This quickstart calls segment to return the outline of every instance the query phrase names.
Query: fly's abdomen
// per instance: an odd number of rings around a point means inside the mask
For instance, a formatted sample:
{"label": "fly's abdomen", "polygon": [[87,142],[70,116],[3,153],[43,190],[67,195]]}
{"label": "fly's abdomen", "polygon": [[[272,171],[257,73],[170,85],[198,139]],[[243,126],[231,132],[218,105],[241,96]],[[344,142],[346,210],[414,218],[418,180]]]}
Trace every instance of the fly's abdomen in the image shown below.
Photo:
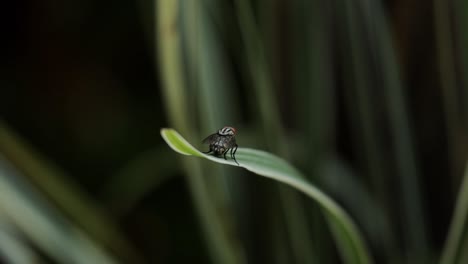
{"label": "fly's abdomen", "polygon": [[219,156],[223,154],[227,149],[227,145],[225,141],[223,140],[219,140],[219,141],[212,143],[211,147],[215,155]]}

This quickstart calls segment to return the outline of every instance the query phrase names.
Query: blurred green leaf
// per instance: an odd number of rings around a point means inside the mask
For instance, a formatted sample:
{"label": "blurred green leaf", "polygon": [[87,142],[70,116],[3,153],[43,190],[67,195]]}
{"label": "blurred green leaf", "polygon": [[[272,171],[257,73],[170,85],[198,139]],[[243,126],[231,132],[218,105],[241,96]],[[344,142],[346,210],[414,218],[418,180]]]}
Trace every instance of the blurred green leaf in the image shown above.
{"label": "blurred green leaf", "polygon": [[[193,114],[195,110],[190,99],[194,96],[188,92],[188,78],[184,63],[183,36],[181,30],[181,11],[185,1],[163,0],[165,1],[155,1],[155,27],[157,39],[157,49],[162,81],[162,96],[164,101],[169,122],[182,132],[194,131],[196,118]],[[209,185],[208,175],[204,175],[202,166],[197,161],[183,161],[182,164],[185,171],[186,178],[203,230],[212,260],[216,263],[244,263],[243,247],[238,243],[238,239],[231,230],[230,225],[223,216],[224,206],[219,199],[221,195],[214,196]]]}
{"label": "blurred green leaf", "polygon": [[334,237],[338,245],[344,256],[346,263],[372,263],[371,257],[364,242],[363,238],[352,220],[343,209],[330,198],[314,186],[307,182],[301,173],[284,160],[276,156],[266,152],[252,149],[243,148],[239,148],[236,153],[236,159],[240,165],[237,165],[232,159],[227,160],[204,154],[196,149],[182,137],[179,133],[172,129],[162,129],[161,134],[168,145],[175,151],[184,155],[190,155],[210,160],[218,163],[242,167],[254,173],[286,184],[305,194],[317,202],[326,212],[334,233],[340,234]]}
{"label": "blurred green leaf", "polygon": [[17,229],[10,220],[6,218],[4,214],[0,214],[0,261],[3,260],[9,263],[40,263],[38,255],[19,233]]}
{"label": "blurred green leaf", "polygon": [[468,239],[468,234],[467,230],[468,224],[468,162],[467,164],[464,177],[459,193],[457,201],[449,231],[447,238],[441,257],[440,264],[456,264],[467,263],[462,261],[463,257],[463,252],[466,251]]}
{"label": "blurred green leaf", "polygon": [[176,165],[176,161],[164,155],[162,145],[155,148],[144,152],[125,164],[116,172],[101,193],[102,198],[117,215],[123,215],[135,206],[146,195],[152,191],[156,190],[174,176],[179,169]]}
{"label": "blurred green leaf", "polygon": [[[12,223],[32,241],[38,247],[59,263],[99,263],[106,264],[117,263],[115,259],[108,254],[103,248],[104,244],[94,241],[78,227],[69,221],[59,212],[35,189],[26,181],[19,176],[15,168],[11,166],[5,158],[0,155],[0,215]],[[18,244],[14,244],[9,239],[9,255],[21,249]],[[1,241],[0,246],[4,247],[7,236],[0,236]],[[32,263],[30,262],[16,262],[19,263]],[[26,254],[22,257],[28,257]],[[18,258],[17,254],[14,259]]]}
{"label": "blurred green leaf", "polygon": [[[245,49],[245,53],[244,62],[249,70],[245,72],[252,82],[252,94],[255,101],[253,112],[258,114],[259,123],[264,135],[266,145],[273,153],[280,154],[287,157],[290,156],[290,151],[284,139],[285,131],[282,120],[280,108],[276,107],[281,99],[276,95],[276,87],[275,78],[271,71],[271,66],[270,62],[273,55],[269,50],[275,45],[269,45],[267,34],[262,26],[258,25],[256,18],[258,16],[265,18],[267,16],[272,16],[274,11],[275,1],[258,3],[261,11],[256,16],[252,1],[243,0],[235,1],[235,7],[237,12],[241,38]],[[310,236],[311,232],[308,224],[308,220],[306,216],[303,203],[297,194],[281,185],[278,185],[279,202],[286,229],[286,238],[276,231],[280,227],[274,227],[273,239],[283,241],[286,239],[291,243],[291,253],[296,262],[301,263],[313,263],[317,258],[315,247]],[[274,249],[275,254],[284,249]]]}
{"label": "blurred green leaf", "polygon": [[59,209],[94,239],[101,244],[109,248],[120,257],[128,261],[137,262],[141,261],[139,255],[133,247],[127,240],[113,220],[97,205],[95,200],[82,191],[78,184],[72,180],[58,167],[47,160],[32,148],[18,136],[4,123],[0,121],[0,151],[18,170],[22,172],[29,181],[34,184],[45,194],[47,198],[54,202]]}

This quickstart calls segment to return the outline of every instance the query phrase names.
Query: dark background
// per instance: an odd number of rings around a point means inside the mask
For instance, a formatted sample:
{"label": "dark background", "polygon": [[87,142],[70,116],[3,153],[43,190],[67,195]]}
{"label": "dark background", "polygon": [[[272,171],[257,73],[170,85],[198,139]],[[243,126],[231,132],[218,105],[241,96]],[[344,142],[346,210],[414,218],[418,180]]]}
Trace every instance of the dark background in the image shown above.
{"label": "dark background", "polygon": [[[40,197],[58,217],[66,219],[118,262],[129,263],[244,263],[335,263],[341,260],[320,211],[313,202],[293,191],[239,169],[209,165],[205,160],[195,164],[180,163],[185,159],[166,146],[159,134],[162,127],[175,127],[197,147],[202,147],[200,140],[225,125],[237,127],[239,146],[264,149],[287,159],[309,176],[309,180],[344,206],[362,230],[377,263],[435,263],[442,252],[463,174],[468,148],[466,133],[468,114],[467,70],[468,6],[462,1],[311,1],[165,1],[140,1],[30,1],[5,3],[1,11],[2,47],[0,106],[0,154],[15,173],[4,175],[5,179],[22,178],[21,186],[32,186],[33,190],[18,188],[19,195],[30,198],[31,192]],[[11,226],[24,248],[30,248],[40,263],[63,262],[39,243],[22,224]],[[182,84],[177,87],[167,70],[171,61],[162,54],[177,54],[175,76]],[[175,23],[161,31],[157,26],[176,4]],[[5,215],[0,220],[15,223],[14,219],[4,207]]]}

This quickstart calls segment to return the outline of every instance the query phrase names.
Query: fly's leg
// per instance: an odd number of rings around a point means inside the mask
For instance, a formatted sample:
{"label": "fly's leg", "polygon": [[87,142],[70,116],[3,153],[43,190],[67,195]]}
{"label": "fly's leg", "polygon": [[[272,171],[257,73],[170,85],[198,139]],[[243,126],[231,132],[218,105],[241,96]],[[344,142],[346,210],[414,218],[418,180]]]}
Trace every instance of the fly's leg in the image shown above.
{"label": "fly's leg", "polygon": [[210,148],[208,151],[204,152],[201,153],[207,154],[211,153],[213,150]]}
{"label": "fly's leg", "polygon": [[232,148],[231,149],[231,158],[235,159],[235,153],[237,150],[238,145],[237,144]]}
{"label": "fly's leg", "polygon": [[226,152],[227,153],[229,149],[227,149],[223,154],[225,160],[227,160],[226,156]]}
{"label": "fly's leg", "polygon": [[[232,147],[231,150],[231,159],[232,157],[237,164],[238,166],[239,164],[236,159],[235,156],[236,151],[237,151],[238,146],[237,143],[233,149]],[[233,150],[234,149],[234,152]]]}

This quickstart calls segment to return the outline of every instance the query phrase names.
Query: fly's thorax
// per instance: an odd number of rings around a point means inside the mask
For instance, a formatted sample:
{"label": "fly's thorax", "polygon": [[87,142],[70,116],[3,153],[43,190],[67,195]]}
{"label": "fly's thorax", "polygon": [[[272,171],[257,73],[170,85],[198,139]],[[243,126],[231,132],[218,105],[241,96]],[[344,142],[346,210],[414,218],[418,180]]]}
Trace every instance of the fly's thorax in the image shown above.
{"label": "fly's thorax", "polygon": [[226,126],[226,127],[221,128],[223,129],[218,130],[218,135],[223,136],[234,136],[236,134],[236,130],[235,128]]}

